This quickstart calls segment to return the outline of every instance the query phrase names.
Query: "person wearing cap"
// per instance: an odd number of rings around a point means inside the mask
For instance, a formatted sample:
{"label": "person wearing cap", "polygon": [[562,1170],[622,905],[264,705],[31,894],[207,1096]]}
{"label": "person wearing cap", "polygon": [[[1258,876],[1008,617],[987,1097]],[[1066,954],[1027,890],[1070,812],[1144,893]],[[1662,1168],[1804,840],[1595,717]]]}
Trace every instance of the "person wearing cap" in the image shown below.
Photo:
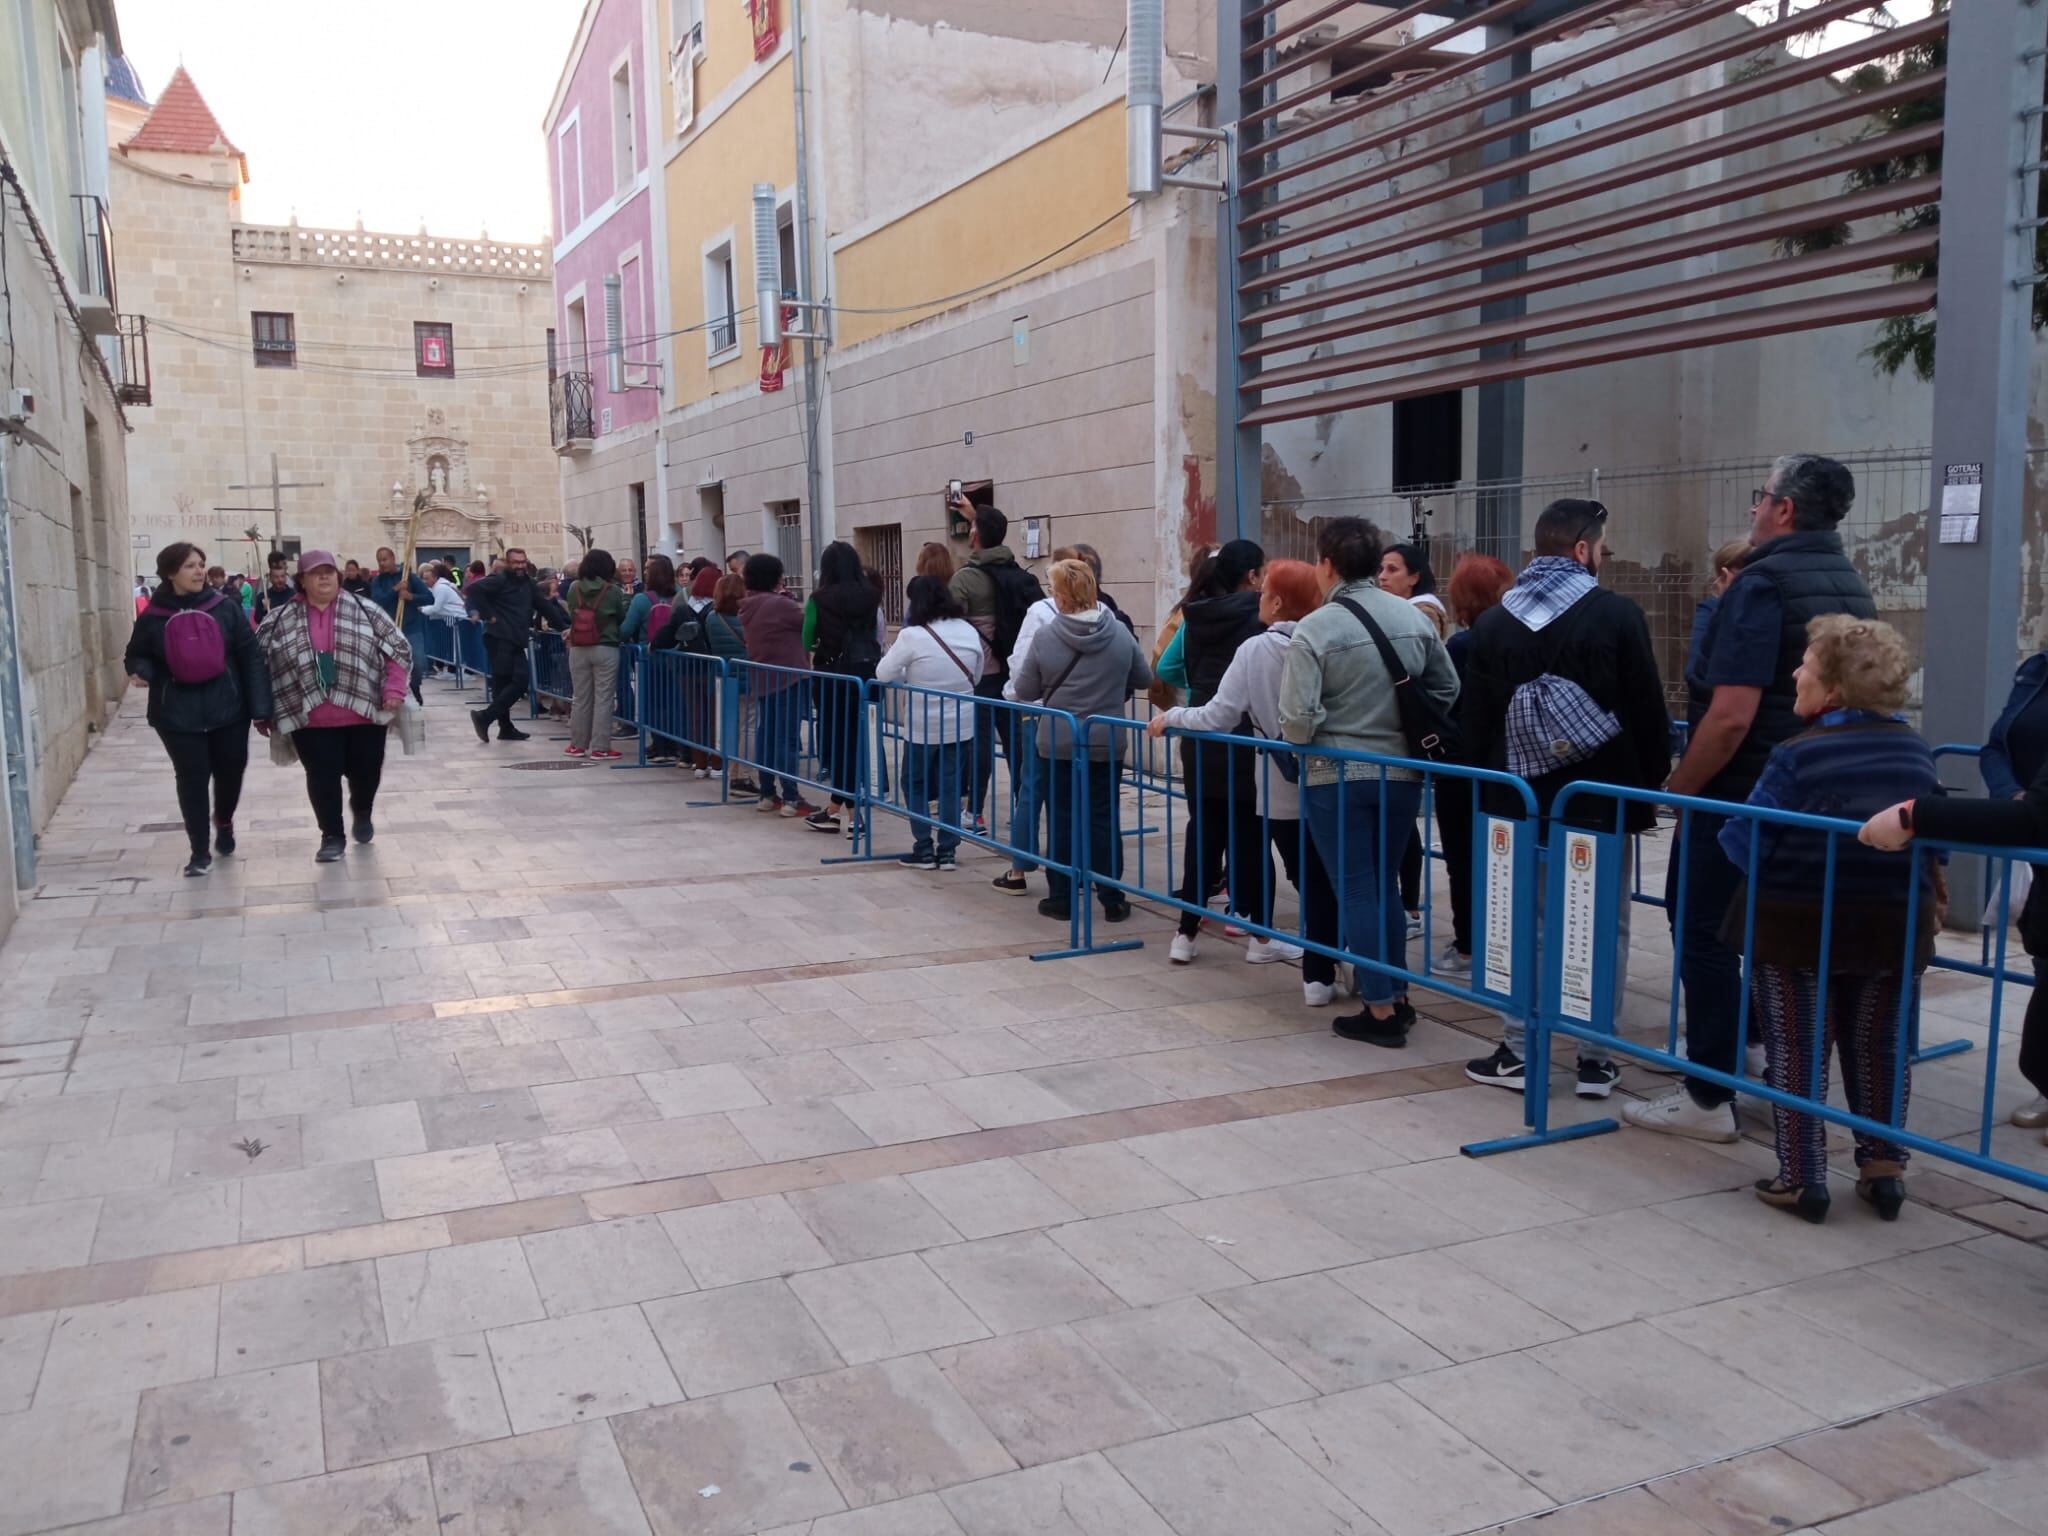
{"label": "person wearing cap", "polygon": [[346,782],[354,839],[364,845],[374,838],[373,809],[385,755],[386,729],[403,703],[411,668],[412,650],[395,622],[378,605],[342,590],[340,570],[330,552],[315,549],[301,555],[297,597],[272,612],[259,634],[270,672],[273,706],[268,728],[259,721],[258,730],[282,738],[305,770],[309,798],[322,834],[317,862],[334,863],[344,856],[343,787]]}

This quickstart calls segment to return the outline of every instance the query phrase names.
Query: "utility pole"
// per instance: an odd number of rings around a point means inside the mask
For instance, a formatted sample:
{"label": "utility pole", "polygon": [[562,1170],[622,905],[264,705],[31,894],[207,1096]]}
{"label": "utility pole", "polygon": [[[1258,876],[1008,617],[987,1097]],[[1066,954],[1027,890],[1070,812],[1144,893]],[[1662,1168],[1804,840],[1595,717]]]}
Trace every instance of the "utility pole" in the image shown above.
{"label": "utility pole", "polygon": [[217,512],[246,513],[270,512],[273,522],[272,553],[276,553],[282,544],[281,517],[281,494],[284,489],[321,488],[325,482],[281,482],[278,456],[274,451],[270,456],[271,475],[268,485],[256,484],[231,484],[227,489],[244,490],[269,490],[272,497],[268,506],[227,507],[217,506],[212,509]]}
{"label": "utility pole", "polygon": [[[806,316],[806,332],[829,332],[827,297],[817,290],[810,205],[810,168],[807,118],[806,29],[803,0],[790,0],[796,174],[794,212],[799,294],[820,305]],[[816,340],[804,339],[804,404],[807,497],[809,501],[813,562],[826,543],[823,521],[824,485],[822,449],[819,440],[821,417],[820,391],[823,370]]]}
{"label": "utility pole", "polygon": [[[1979,742],[2004,697],[2018,657],[2022,538],[2028,443],[2038,137],[2043,75],[2044,17],[2029,0],[1970,0],[1950,11],[1932,436],[1933,462],[1927,515],[1928,613],[1923,691],[1925,731],[1931,742]],[[1960,925],[1973,928],[1984,907],[1981,864],[1972,858],[1951,864],[1952,912]]]}

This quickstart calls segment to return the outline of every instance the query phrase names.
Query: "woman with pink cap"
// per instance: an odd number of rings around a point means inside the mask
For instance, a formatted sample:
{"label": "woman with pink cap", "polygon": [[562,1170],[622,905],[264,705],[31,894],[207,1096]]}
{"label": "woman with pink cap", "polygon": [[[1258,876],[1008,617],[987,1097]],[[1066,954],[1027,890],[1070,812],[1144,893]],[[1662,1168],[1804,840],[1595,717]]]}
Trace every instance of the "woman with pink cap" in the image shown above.
{"label": "woman with pink cap", "polygon": [[280,739],[305,769],[308,792],[322,835],[317,862],[337,862],[344,856],[343,786],[346,781],[354,840],[365,845],[374,837],[372,814],[385,754],[386,729],[402,706],[410,674],[412,650],[392,619],[375,604],[343,590],[337,564],[329,551],[311,550],[300,556],[297,596],[270,613],[258,635],[269,666],[274,699],[270,725],[257,728]]}

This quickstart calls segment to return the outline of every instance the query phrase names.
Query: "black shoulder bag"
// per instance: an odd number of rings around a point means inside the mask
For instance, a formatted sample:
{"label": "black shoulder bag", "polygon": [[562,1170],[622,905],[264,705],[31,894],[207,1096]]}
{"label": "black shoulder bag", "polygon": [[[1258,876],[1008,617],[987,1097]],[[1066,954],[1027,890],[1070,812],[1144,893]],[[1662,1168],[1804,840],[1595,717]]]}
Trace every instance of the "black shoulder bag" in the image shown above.
{"label": "black shoulder bag", "polygon": [[1384,632],[1364,608],[1349,598],[1338,596],[1332,600],[1349,610],[1369,632],[1394,686],[1396,704],[1411,758],[1436,763],[1452,762],[1457,758],[1460,746],[1457,727],[1448,714],[1420,689],[1401,661]]}

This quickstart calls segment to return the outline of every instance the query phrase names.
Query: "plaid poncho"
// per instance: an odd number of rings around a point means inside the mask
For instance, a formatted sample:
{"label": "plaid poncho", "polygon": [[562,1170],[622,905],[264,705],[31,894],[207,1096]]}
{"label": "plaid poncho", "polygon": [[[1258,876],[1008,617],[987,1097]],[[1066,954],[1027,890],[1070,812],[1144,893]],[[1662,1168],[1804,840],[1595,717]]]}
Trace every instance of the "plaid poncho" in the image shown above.
{"label": "plaid poncho", "polygon": [[411,649],[392,619],[376,606],[344,591],[337,595],[335,609],[336,680],[331,692],[323,689],[303,598],[278,607],[257,633],[269,665],[273,688],[273,732],[284,737],[304,726],[312,709],[326,701],[349,709],[379,724],[389,724],[394,714],[382,706],[383,688],[388,663],[398,659],[410,667]]}

